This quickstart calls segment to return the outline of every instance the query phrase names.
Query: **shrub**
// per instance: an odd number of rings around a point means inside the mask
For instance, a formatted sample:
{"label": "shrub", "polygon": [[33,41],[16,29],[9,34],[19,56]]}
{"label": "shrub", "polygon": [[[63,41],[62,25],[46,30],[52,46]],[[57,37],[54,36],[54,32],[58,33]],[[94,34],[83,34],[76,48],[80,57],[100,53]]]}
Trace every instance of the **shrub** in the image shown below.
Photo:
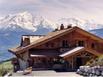
{"label": "shrub", "polygon": [[100,65],[98,66],[103,66],[103,55],[100,56],[95,59],[92,59],[86,63],[86,65],[91,66],[95,66]]}
{"label": "shrub", "polygon": [[11,61],[6,61],[8,62],[4,62],[0,64],[0,76],[2,76],[6,74],[7,72],[12,71],[13,67],[11,63]]}

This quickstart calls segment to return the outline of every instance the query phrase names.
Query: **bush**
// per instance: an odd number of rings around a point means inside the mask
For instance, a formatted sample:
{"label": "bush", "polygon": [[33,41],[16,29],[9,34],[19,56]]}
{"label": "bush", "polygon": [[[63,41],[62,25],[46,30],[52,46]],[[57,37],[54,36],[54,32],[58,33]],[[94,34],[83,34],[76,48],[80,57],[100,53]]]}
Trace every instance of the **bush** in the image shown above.
{"label": "bush", "polygon": [[85,64],[88,66],[103,66],[103,55],[100,56],[95,59],[92,59]]}
{"label": "bush", "polygon": [[8,62],[4,62],[0,64],[0,76],[2,76],[6,74],[8,72],[13,70],[13,65],[12,67],[11,61],[6,61]]}

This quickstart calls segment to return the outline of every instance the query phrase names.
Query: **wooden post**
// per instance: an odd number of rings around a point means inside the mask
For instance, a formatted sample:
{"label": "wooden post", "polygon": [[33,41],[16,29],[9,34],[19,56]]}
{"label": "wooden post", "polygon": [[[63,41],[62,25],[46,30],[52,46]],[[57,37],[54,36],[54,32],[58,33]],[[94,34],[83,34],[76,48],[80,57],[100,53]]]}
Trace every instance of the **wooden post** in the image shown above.
{"label": "wooden post", "polygon": [[72,59],[72,70],[73,68],[73,63],[74,65],[73,60],[73,56]]}

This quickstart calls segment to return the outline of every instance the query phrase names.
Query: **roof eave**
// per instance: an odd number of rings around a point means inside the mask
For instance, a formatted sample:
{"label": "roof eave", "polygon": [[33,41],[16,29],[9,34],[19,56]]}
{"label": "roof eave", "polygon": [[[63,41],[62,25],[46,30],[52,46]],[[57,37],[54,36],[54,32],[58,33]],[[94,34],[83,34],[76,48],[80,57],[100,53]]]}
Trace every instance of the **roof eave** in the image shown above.
{"label": "roof eave", "polygon": [[74,55],[84,50],[95,55],[95,56],[99,56],[102,55],[102,54],[96,51],[93,52],[93,53],[89,51],[93,51],[93,50],[86,48],[82,48],[84,49],[81,49],[75,52],[65,56],[62,58],[67,58],[69,55],[69,57]]}
{"label": "roof eave", "polygon": [[8,49],[9,52],[15,55],[16,53],[17,52],[10,49]]}

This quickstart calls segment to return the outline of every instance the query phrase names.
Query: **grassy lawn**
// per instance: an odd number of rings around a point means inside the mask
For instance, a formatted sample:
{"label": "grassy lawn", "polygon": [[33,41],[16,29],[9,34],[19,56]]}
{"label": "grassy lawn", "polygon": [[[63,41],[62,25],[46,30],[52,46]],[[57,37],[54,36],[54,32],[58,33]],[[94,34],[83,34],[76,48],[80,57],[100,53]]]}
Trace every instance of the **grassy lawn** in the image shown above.
{"label": "grassy lawn", "polygon": [[0,63],[0,76],[1,76],[8,72],[8,71],[12,71],[13,69],[13,65],[12,67],[11,61],[6,61],[2,63]]}

